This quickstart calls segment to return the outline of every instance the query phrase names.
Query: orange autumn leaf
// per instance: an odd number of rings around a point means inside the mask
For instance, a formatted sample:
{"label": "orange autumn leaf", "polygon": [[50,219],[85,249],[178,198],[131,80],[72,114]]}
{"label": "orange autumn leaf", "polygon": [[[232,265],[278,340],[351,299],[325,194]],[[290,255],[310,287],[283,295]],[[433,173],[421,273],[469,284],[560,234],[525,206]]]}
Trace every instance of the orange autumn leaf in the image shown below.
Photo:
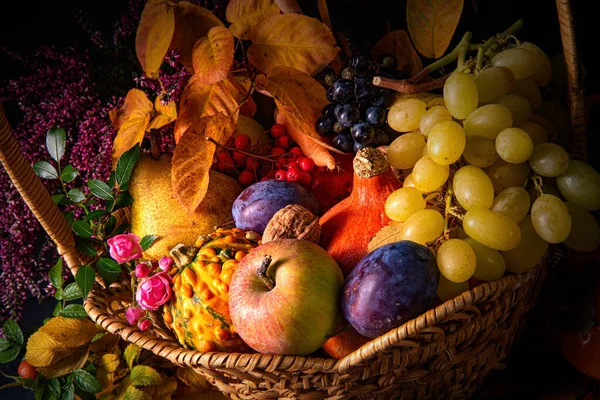
{"label": "orange autumn leaf", "polygon": [[409,36],[407,32],[402,30],[397,30],[388,33],[373,46],[372,52],[375,57],[387,53],[394,55],[398,61],[398,65],[397,69],[403,71],[411,77],[423,69],[423,64],[412,44]]}
{"label": "orange autumn leaf", "polygon": [[197,76],[192,76],[182,94],[177,122],[174,131],[174,136],[177,143],[188,127],[203,117],[221,113],[231,118],[226,122],[233,132],[236,125],[239,112],[237,101],[231,93],[235,90],[230,82],[226,80],[212,84],[207,84],[200,82]]}
{"label": "orange autumn leaf", "polygon": [[198,40],[192,51],[194,73],[198,78],[200,82],[210,84],[225,80],[233,62],[234,54],[234,41],[233,36],[229,30],[223,27],[218,26],[213,28],[208,32],[208,36]]}
{"label": "orange autumn leaf", "polygon": [[333,31],[333,29],[328,9],[327,2],[326,0],[318,0],[317,4],[320,18],[329,28],[329,29]]}
{"label": "orange autumn leaf", "polygon": [[148,0],[142,13],[136,36],[136,51],[137,57],[146,75],[151,78],[158,78],[158,72],[171,42],[175,27],[175,19],[173,6],[169,4],[166,0]]}
{"label": "orange autumn leaf", "polygon": [[189,69],[193,67],[192,56],[192,51],[197,41],[201,38],[207,36],[210,29],[216,26],[224,26],[222,22],[212,13],[206,9],[190,3],[186,1],[179,1],[175,7],[175,28],[170,46],[171,49],[177,50],[180,54],[180,62]]}
{"label": "orange autumn leaf", "polygon": [[311,75],[318,73],[334,59],[339,51],[334,38],[328,27],[317,19],[298,14],[283,14],[269,17],[260,22],[250,33],[250,38],[253,43],[248,49],[247,54],[249,61],[263,73],[268,73],[276,67],[281,66],[290,67]]}
{"label": "orange autumn leaf", "polygon": [[250,31],[262,20],[270,16],[279,14],[280,10],[273,0],[231,0],[228,5],[226,11],[226,20],[232,24],[229,28],[235,37],[244,40],[249,40]]}
{"label": "orange autumn leaf", "polygon": [[417,50],[426,57],[431,58],[438,58],[442,56],[448,47],[459,22],[463,7],[464,0],[408,0],[406,9],[407,23],[409,32]]}
{"label": "orange autumn leaf", "polygon": [[171,101],[164,105],[163,106],[160,95],[155,98],[155,110],[156,112],[149,125],[147,130],[158,129],[164,126],[177,119],[177,113],[175,101]]}
{"label": "orange autumn leaf", "polygon": [[122,154],[138,143],[142,142],[154,109],[152,102],[147,98],[145,93],[138,89],[131,89],[126,96],[123,106],[119,109],[112,113],[111,119],[116,129],[118,127],[116,136],[113,143],[112,153],[113,167],[115,166],[117,161]]}
{"label": "orange autumn leaf", "polygon": [[233,132],[228,123],[229,118],[220,113],[210,116],[205,116],[188,128],[180,138],[173,154],[171,173],[171,181],[174,195],[182,206],[192,214],[205,197],[209,182],[209,172],[217,146],[205,138],[210,137],[219,143],[224,145],[231,136]]}
{"label": "orange autumn leaf", "polygon": [[237,103],[241,105],[239,110],[240,114],[253,118],[255,115],[257,110],[257,106],[254,100],[250,95],[252,94],[252,81],[245,77],[229,77],[228,80],[231,85],[231,89],[230,92],[235,99]]}
{"label": "orange autumn leaf", "polygon": [[284,14],[285,13],[293,13],[302,14],[302,11],[297,1],[295,0],[275,0],[275,2]]}

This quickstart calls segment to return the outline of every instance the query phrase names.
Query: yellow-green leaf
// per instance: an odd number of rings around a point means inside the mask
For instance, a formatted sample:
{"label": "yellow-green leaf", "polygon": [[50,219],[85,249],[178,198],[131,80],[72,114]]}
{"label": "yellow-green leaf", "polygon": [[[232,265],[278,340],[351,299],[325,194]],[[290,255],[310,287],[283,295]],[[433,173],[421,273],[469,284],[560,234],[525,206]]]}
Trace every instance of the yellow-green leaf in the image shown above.
{"label": "yellow-green leaf", "polygon": [[406,11],[408,29],[415,46],[420,53],[426,57],[431,58],[438,58],[442,56],[448,47],[458,24],[463,8],[464,0],[408,0]]}
{"label": "yellow-green leaf", "polygon": [[151,78],[158,78],[158,72],[171,42],[175,27],[175,16],[173,7],[165,0],[148,0],[142,13],[136,36],[136,53],[142,67],[147,76]]}
{"label": "yellow-green leaf", "polygon": [[134,362],[137,362],[137,360],[142,350],[142,348],[141,347],[134,344],[129,344],[126,348],[124,352],[124,356],[127,364],[130,369],[132,369]]}
{"label": "yellow-green leaf", "polygon": [[201,38],[207,35],[210,29],[216,26],[224,26],[222,22],[212,13],[208,10],[186,1],[179,1],[175,7],[175,29],[171,43],[169,48],[176,49],[180,54],[180,62],[191,70],[192,66],[192,50],[197,41]]}
{"label": "yellow-green leaf", "polygon": [[234,52],[234,38],[230,31],[226,28],[217,26],[212,28],[208,33],[208,36],[199,39],[192,51],[194,73],[202,83],[212,84],[226,79],[233,62]]}
{"label": "yellow-green leaf", "polygon": [[392,223],[384,227],[374,235],[369,242],[367,247],[367,251],[370,252],[378,248],[387,244],[396,242],[402,240],[401,235],[403,223]]}
{"label": "yellow-green leaf", "polygon": [[97,364],[96,375],[96,379],[101,383],[103,387],[107,387],[114,382],[114,373],[117,369],[120,363],[119,355],[114,354],[103,354]]}
{"label": "yellow-green leaf", "polygon": [[147,128],[148,131],[152,129],[158,129],[164,126],[177,119],[177,111],[175,101],[171,101],[164,105],[163,106],[160,95],[155,98],[155,109],[156,113],[150,122]]}
{"label": "yellow-green leaf", "polygon": [[226,11],[226,19],[232,24],[229,28],[235,37],[244,40],[248,40],[250,31],[262,20],[270,16],[279,14],[280,10],[273,0],[231,0],[228,4]]}
{"label": "yellow-green leaf", "polygon": [[194,389],[199,390],[205,389],[210,389],[212,386],[206,379],[205,377],[197,373],[190,368],[178,368],[176,374],[178,379],[185,383],[188,386]]}
{"label": "yellow-green leaf", "polygon": [[70,354],[65,358],[46,367],[37,367],[38,371],[42,373],[49,378],[53,378],[63,376],[71,373],[78,369],[82,368],[85,364],[89,356],[88,346],[79,346],[81,347],[71,348]]}
{"label": "yellow-green leaf", "polygon": [[388,33],[373,46],[372,51],[375,56],[379,56],[386,53],[394,55],[398,62],[397,70],[401,70],[410,76],[414,75],[423,69],[423,64],[410,40],[410,38],[407,32],[402,30],[397,30]]}
{"label": "yellow-green leaf", "polygon": [[130,377],[130,384],[134,386],[145,386],[158,385],[161,381],[160,375],[156,370],[151,367],[143,365],[137,365],[131,370]]}
{"label": "yellow-green leaf", "polygon": [[138,389],[133,386],[128,386],[124,394],[121,398],[123,400],[152,400],[151,396]]}
{"label": "yellow-green leaf", "polygon": [[328,27],[317,19],[297,14],[283,14],[268,17],[260,22],[250,33],[250,38],[253,43],[248,49],[247,54],[249,61],[263,73],[268,73],[277,66],[288,66],[313,76],[334,60],[339,50],[332,34]]}

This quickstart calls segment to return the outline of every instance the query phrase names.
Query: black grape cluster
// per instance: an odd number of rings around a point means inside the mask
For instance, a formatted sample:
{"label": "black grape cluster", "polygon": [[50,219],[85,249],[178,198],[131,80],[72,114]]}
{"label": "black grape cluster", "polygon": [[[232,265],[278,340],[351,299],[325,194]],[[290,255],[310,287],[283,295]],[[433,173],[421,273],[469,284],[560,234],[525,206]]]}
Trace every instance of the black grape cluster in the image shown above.
{"label": "black grape cluster", "polygon": [[322,111],[322,115],[316,122],[316,130],[322,136],[335,135],[332,141],[334,147],[341,151],[348,153],[355,153],[363,147],[375,147],[389,144],[391,130],[387,124],[387,115],[386,108],[392,99],[392,93],[389,89],[379,88],[371,84],[373,76],[379,76],[399,78],[396,71],[397,61],[393,55],[386,54],[380,57],[377,63],[361,55],[355,55],[347,59],[341,72],[337,77],[334,73],[327,74],[324,79],[327,86],[327,98],[330,103]]}

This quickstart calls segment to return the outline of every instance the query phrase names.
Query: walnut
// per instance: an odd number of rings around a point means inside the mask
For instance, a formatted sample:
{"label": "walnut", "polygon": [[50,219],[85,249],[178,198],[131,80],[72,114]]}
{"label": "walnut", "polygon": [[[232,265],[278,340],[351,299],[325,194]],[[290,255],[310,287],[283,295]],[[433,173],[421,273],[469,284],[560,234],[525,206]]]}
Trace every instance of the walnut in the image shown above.
{"label": "walnut", "polygon": [[293,204],[283,208],[276,213],[269,222],[263,234],[263,243],[279,239],[300,239],[310,241],[314,243],[318,243],[321,232],[321,227],[318,222],[319,218],[302,206]]}

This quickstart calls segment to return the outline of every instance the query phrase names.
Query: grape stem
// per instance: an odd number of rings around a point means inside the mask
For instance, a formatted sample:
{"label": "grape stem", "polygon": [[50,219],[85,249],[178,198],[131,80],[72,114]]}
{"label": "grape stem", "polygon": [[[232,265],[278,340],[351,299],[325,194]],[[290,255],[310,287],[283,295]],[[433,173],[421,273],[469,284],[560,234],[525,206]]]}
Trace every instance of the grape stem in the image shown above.
{"label": "grape stem", "polygon": [[519,19],[505,31],[494,37],[489,38],[485,43],[477,48],[476,70],[478,71],[482,70],[484,57],[489,49],[494,45],[498,44],[498,37],[507,36],[512,36],[521,30],[523,26],[523,20]]}
{"label": "grape stem", "polygon": [[449,74],[437,79],[421,83],[412,83],[408,80],[398,80],[377,76],[373,78],[372,82],[374,86],[390,89],[400,93],[412,94],[425,92],[436,89],[442,88],[449,76]]}
{"label": "grape stem", "polygon": [[444,237],[447,239],[451,238],[450,237],[450,233],[449,226],[451,211],[453,195],[453,189],[452,182],[448,181],[446,198],[445,207],[445,213],[444,218],[445,216]]}
{"label": "grape stem", "polygon": [[544,194],[543,189],[543,181],[541,177],[537,175],[534,175],[531,179],[538,194],[538,196],[540,196]]}

